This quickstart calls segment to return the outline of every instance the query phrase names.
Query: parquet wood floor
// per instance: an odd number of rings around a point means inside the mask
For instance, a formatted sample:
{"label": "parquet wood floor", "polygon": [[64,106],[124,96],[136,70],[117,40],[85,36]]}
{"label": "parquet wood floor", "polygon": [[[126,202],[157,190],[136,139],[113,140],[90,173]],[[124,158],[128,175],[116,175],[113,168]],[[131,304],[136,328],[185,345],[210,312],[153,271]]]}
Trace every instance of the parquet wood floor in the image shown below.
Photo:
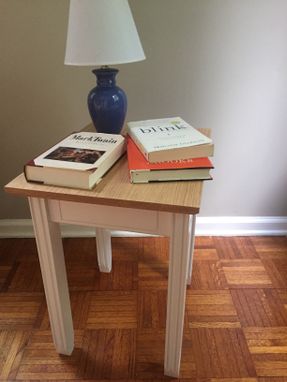
{"label": "parquet wood floor", "polygon": [[[7,381],[102,381],[106,380],[123,381],[164,381],[172,379],[163,376],[163,368],[168,266],[168,240],[164,238],[113,238],[113,270],[111,274],[100,273],[97,266],[95,240],[91,238],[64,239],[64,245],[75,332],[75,349],[71,357],[57,355],[53,346],[34,239],[0,239],[0,380]],[[196,237],[192,286],[187,289],[185,324],[181,370],[181,380],[193,382],[287,382],[287,237]]]}

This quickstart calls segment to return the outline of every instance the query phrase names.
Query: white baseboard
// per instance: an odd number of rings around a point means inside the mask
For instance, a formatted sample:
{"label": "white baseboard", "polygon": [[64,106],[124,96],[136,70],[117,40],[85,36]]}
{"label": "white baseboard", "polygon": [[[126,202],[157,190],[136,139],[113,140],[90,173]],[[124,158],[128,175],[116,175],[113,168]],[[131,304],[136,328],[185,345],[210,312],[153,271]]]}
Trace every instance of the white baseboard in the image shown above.
{"label": "white baseboard", "polygon": [[[283,236],[287,235],[287,217],[237,217],[230,216],[226,217],[198,217],[196,225],[196,236],[249,236],[276,235]],[[0,238],[29,238],[34,237],[34,234],[31,219],[4,219],[0,221]],[[61,227],[63,237],[91,237],[95,236],[95,230],[90,227],[67,225],[62,225]],[[123,236],[127,237],[150,236],[150,235],[131,232],[117,231],[112,231],[112,236]]]}
{"label": "white baseboard", "polygon": [[283,216],[270,217],[270,216],[263,217],[233,216],[228,216],[226,217],[198,217],[196,225],[196,235],[201,236],[265,236],[274,235],[283,236],[287,235],[287,217]]}

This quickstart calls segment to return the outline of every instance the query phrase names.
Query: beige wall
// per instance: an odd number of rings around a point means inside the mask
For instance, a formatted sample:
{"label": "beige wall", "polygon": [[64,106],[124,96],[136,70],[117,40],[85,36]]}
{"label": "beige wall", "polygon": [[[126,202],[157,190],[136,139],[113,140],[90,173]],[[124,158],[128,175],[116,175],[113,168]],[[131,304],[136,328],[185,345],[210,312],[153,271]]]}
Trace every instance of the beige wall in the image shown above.
{"label": "beige wall", "polygon": [[[216,147],[214,181],[205,183],[202,215],[287,216],[287,210],[287,38],[287,1],[280,0],[130,0],[131,5],[146,54],[147,60],[139,63],[120,66],[119,83],[127,92],[129,99],[128,119],[143,119],[179,115],[197,127],[212,127]],[[65,67],[63,63],[65,46],[68,5],[68,0],[0,0],[0,51],[1,187],[21,171],[24,163],[68,133],[87,124],[89,120],[86,104],[87,93],[95,82],[89,68]],[[29,218],[26,201],[6,195],[2,192],[0,196],[0,218]]]}

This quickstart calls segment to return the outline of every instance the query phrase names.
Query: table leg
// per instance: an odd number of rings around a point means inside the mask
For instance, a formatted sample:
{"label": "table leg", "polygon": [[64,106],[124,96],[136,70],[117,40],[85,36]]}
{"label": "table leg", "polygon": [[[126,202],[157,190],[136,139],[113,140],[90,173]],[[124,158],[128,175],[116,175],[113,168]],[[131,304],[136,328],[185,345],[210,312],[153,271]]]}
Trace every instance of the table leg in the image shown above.
{"label": "table leg", "polygon": [[96,238],[97,252],[97,256],[99,268],[101,272],[111,272],[112,268],[112,256],[111,239],[111,235],[109,230],[100,228],[96,228]]}
{"label": "table leg", "polygon": [[190,215],[189,226],[189,235],[190,239],[189,248],[189,259],[187,273],[187,285],[189,285],[191,284],[192,276],[193,256],[194,252],[195,234],[196,216],[197,215]]}
{"label": "table leg", "polygon": [[72,353],[74,345],[74,336],[69,294],[66,273],[65,263],[59,224],[51,221],[49,215],[47,200],[43,199],[30,197],[29,201],[35,234],[40,264],[44,286],[50,321],[51,328],[54,344],[58,353],[69,355]]}
{"label": "table leg", "polygon": [[170,242],[170,251],[168,285],[167,312],[166,337],[165,344],[165,353],[164,374],[173,377],[179,377],[181,355],[185,307],[186,285],[186,279],[189,255],[189,245],[190,241],[189,237],[189,215],[179,214],[173,214]]}

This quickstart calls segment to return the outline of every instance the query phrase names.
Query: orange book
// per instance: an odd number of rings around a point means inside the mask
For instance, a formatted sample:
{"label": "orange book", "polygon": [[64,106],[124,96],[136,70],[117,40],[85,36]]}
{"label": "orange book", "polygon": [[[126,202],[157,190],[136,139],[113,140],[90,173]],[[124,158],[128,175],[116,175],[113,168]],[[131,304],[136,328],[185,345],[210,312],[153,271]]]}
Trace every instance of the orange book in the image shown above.
{"label": "orange book", "polygon": [[194,180],[207,180],[212,179],[210,171],[214,166],[208,157],[198,158],[152,163],[148,162],[145,157],[129,135],[127,138],[127,147],[128,163],[130,175],[130,179],[132,183],[144,183],[162,181]]}

